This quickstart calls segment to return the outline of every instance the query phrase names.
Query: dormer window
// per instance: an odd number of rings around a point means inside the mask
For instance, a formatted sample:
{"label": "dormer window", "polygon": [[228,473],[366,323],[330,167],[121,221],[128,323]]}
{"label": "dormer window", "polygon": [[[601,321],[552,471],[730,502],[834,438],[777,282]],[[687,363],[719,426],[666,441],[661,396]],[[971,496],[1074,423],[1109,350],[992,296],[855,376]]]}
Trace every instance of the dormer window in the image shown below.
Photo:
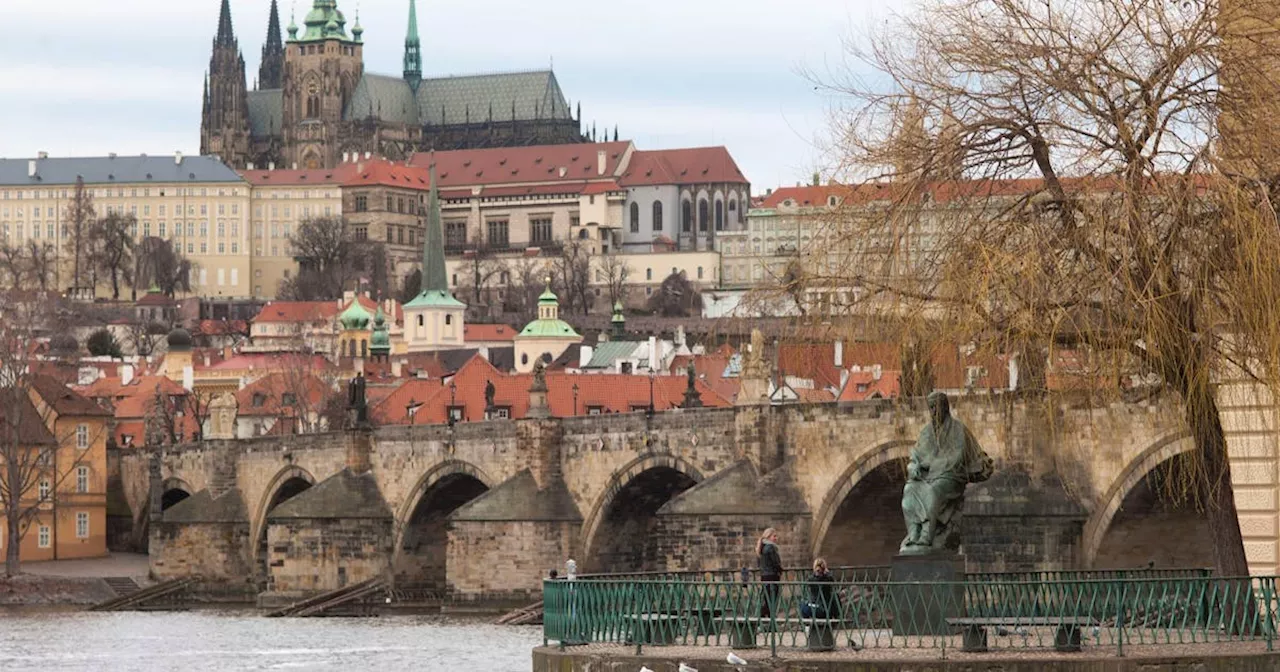
{"label": "dormer window", "polygon": [[266,398],[264,394],[260,393],[255,393],[252,398],[252,406],[256,408],[262,407],[265,403]]}

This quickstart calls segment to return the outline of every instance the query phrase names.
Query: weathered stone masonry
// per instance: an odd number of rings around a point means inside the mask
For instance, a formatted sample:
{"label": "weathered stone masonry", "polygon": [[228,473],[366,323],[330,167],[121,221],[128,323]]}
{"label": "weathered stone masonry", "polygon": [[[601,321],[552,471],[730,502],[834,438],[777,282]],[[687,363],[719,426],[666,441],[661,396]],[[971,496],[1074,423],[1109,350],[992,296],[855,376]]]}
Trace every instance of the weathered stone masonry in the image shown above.
{"label": "weathered stone masonry", "polygon": [[[922,409],[881,404],[761,406],[552,419],[468,423],[446,426],[384,428],[371,432],[211,442],[166,450],[158,478],[171,487],[190,487],[192,497],[173,506],[151,528],[152,569],[160,578],[195,573],[217,580],[246,583],[289,598],[373,576],[436,588],[462,599],[520,599],[536,593],[546,571],[574,557],[581,571],[754,566],[754,541],[764,527],[779,528],[786,563],[804,565],[817,553],[885,563],[901,535],[893,490],[900,487],[902,463],[925,419]],[[954,409],[996,461],[999,477],[971,492],[965,524],[975,531],[965,549],[970,567],[994,569],[1087,566],[1097,557],[1126,494],[1164,460],[1190,448],[1176,407],[1166,399],[1103,406],[1006,398],[959,398]],[[1267,419],[1248,431],[1233,415],[1229,422],[1243,524],[1256,571],[1272,571],[1276,555],[1275,434]],[[148,485],[127,481],[150,477],[137,455],[124,457],[121,469],[127,492],[148,492]]]}

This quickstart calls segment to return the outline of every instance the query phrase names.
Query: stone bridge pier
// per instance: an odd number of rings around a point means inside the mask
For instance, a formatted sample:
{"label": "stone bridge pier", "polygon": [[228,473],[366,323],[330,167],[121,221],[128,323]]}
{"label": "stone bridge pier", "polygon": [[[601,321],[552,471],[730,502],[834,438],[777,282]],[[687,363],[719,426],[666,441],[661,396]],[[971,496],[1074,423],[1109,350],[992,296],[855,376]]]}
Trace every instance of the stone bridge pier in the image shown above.
{"label": "stone bridge pier", "polygon": [[[145,454],[123,457],[122,473],[133,510],[160,510],[150,523],[150,555],[157,578],[196,575],[232,590],[258,594],[263,602],[290,600],[373,577],[454,599],[515,601],[536,598],[542,576],[573,558],[582,572],[696,569],[754,566],[754,542],[764,528],[778,529],[785,563],[804,566],[820,554],[834,564],[888,564],[905,532],[899,506],[906,457],[926,417],[921,405],[880,403],[758,406],[553,419],[507,420],[231,441],[210,441],[165,449],[151,471]],[[1166,398],[1096,407],[1072,399],[956,398],[953,409],[997,462],[996,477],[969,490],[964,554],[970,569],[1042,569],[1090,566],[1203,565],[1212,559],[1203,546],[1185,540],[1205,528],[1199,512],[1160,495],[1171,462],[1191,448],[1178,407]],[[1276,445],[1271,407],[1224,388],[1224,422],[1228,428],[1236,490],[1252,571],[1276,571]]]}

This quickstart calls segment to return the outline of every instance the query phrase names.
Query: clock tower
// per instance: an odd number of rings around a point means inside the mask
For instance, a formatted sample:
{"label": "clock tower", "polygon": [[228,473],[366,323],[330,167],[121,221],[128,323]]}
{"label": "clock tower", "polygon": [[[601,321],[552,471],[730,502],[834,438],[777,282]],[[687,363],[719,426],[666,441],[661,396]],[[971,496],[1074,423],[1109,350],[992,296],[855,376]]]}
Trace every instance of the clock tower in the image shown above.
{"label": "clock tower", "polygon": [[284,140],[286,167],[317,168],[335,165],[340,155],[338,141],[343,114],[363,71],[362,55],[363,39],[358,17],[348,36],[345,17],[338,9],[336,0],[314,0],[313,7],[306,17],[301,31],[292,18],[288,29],[282,85],[282,129]]}

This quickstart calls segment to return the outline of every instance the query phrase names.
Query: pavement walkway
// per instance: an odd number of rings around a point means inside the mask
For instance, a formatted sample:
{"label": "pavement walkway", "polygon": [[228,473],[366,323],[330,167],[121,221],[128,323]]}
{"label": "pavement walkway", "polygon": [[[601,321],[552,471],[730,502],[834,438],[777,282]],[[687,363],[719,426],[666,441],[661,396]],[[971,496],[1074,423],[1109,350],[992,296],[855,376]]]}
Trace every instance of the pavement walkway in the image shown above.
{"label": "pavement walkway", "polygon": [[147,554],[125,553],[111,553],[107,557],[86,559],[22,562],[22,572],[33,575],[51,577],[84,578],[129,577],[137,579],[145,579],[149,573],[149,560]]}

